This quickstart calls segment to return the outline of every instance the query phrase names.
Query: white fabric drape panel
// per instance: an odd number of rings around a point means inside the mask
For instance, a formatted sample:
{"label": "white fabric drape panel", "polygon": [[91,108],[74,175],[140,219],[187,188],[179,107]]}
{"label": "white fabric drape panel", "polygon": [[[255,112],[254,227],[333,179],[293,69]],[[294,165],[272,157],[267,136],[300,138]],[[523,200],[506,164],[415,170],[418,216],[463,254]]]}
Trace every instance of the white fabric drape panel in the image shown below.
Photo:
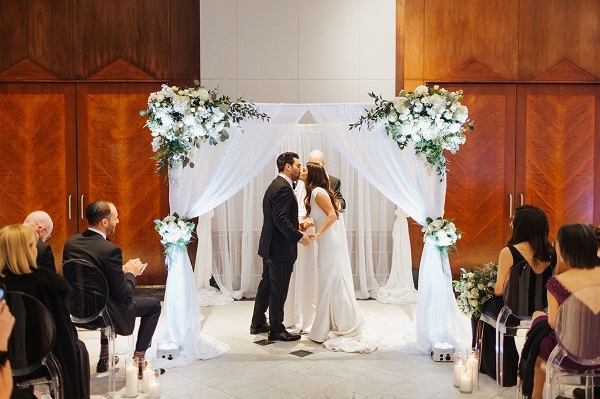
{"label": "white fabric drape panel", "polygon": [[[244,297],[254,297],[262,271],[262,260],[257,256],[258,240],[263,221],[262,208],[262,199],[266,188],[276,175],[275,160],[277,155],[285,151],[296,151],[304,165],[310,150],[319,149],[326,154],[326,170],[341,180],[341,190],[347,203],[347,209],[343,216],[346,225],[356,293],[357,298],[370,298],[370,292],[375,290],[386,281],[389,274],[390,257],[392,242],[390,233],[393,225],[395,207],[386,197],[366,181],[348,162],[317,125],[297,125],[279,148],[274,149],[274,154],[264,170],[240,192],[215,209],[215,216],[212,221],[213,247],[213,271],[218,274],[220,279],[233,281],[234,298]],[[295,268],[304,267],[301,263]],[[410,279],[412,285],[412,273]]]}
{"label": "white fabric drape panel", "polygon": [[[446,188],[446,179],[442,179],[430,168],[425,167],[423,163],[409,147],[402,151],[385,132],[383,125],[370,133],[367,128],[348,130],[348,125],[357,121],[367,106],[360,104],[330,104],[326,105],[309,105],[309,109],[317,122],[353,166],[372,184],[422,226],[428,217],[434,218],[443,216]],[[425,354],[429,352],[433,343],[440,342],[448,342],[459,348],[459,342],[457,332],[465,327],[453,296],[449,264],[447,258],[443,258],[434,245],[425,244],[420,266],[419,283],[419,298],[417,308],[416,343],[406,343],[412,348],[416,345],[418,351]],[[403,281],[398,284],[397,291],[403,295],[411,292],[409,282]],[[393,261],[399,261],[398,267],[407,263],[401,261],[403,254],[394,254]],[[388,287],[384,297],[389,298],[397,287]],[[404,238],[395,236],[393,240],[400,240]]]}
{"label": "white fabric drape panel", "polygon": [[[244,123],[245,134],[234,128],[230,128],[230,139],[225,143],[210,147],[207,142],[190,153],[190,160],[195,164],[194,168],[173,168],[169,172],[171,214],[177,212],[181,217],[190,218],[206,214],[233,195],[251,181],[266,165],[274,150],[297,123],[306,110],[306,106],[267,104],[262,104],[259,109],[272,117],[269,123],[254,120]],[[220,356],[229,349],[228,345],[201,334],[198,294],[189,256],[182,251],[174,258],[169,267],[165,291],[165,301],[162,309],[164,323],[157,335],[157,342],[174,344],[182,349],[176,365],[188,364],[197,359]],[[204,286],[208,286],[208,280],[212,266],[212,257],[202,252],[195,266],[196,275]],[[200,234],[198,246],[208,252],[213,247],[208,244],[211,237],[209,225],[211,216],[200,217],[199,230]]]}

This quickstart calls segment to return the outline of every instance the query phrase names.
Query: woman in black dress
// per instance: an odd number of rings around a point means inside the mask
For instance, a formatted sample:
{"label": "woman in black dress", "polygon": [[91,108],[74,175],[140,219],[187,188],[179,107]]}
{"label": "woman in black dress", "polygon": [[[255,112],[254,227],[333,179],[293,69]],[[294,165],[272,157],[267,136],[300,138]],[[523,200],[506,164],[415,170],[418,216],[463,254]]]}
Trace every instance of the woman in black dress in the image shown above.
{"label": "woman in black dress", "polygon": [[[522,283],[527,287],[529,307],[528,311],[530,315],[536,310],[541,310],[547,307],[547,302],[545,286],[553,271],[553,250],[548,238],[549,232],[549,224],[545,213],[539,208],[529,205],[523,205],[516,208],[514,218],[511,224],[513,231],[506,247],[501,250],[499,258],[497,280],[495,288],[495,297],[487,301],[484,305],[483,313],[496,319],[504,305],[503,292],[504,285],[512,267],[516,265],[523,265],[524,260],[530,265],[531,271],[527,280]],[[485,323],[483,332],[480,359],[480,371],[496,379],[496,359],[495,342],[496,330],[491,326]],[[504,337],[503,370],[503,386],[514,386],[517,382],[517,374],[519,357],[513,337]],[[518,325],[518,319],[511,315],[507,321],[507,325]]]}

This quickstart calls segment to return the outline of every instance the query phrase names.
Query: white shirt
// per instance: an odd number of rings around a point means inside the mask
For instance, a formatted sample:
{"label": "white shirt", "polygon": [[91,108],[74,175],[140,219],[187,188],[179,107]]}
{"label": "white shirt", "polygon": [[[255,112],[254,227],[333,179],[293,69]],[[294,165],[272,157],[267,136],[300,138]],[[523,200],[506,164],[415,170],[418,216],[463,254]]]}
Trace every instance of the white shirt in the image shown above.
{"label": "white shirt", "polygon": [[90,227],[88,227],[88,230],[90,230],[99,234],[105,239],[107,238],[105,233],[97,229]]}
{"label": "white shirt", "polygon": [[286,180],[289,184],[292,189],[294,189],[293,183],[291,179],[292,178],[290,178],[284,174],[280,173],[279,172],[279,176],[280,176],[286,179]]}

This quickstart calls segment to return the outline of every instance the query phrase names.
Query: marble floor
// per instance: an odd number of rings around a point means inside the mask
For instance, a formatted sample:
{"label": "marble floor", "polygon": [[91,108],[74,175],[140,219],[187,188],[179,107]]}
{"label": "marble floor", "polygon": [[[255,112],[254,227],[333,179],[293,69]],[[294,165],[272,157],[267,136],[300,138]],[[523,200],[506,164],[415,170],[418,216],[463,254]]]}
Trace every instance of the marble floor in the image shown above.
{"label": "marble floor", "polygon": [[[282,399],[309,398],[313,399],[366,398],[516,398],[517,392],[515,387],[498,392],[494,380],[484,375],[481,376],[480,388],[471,394],[462,394],[453,385],[453,363],[434,362],[429,356],[409,355],[396,352],[382,345],[372,354],[352,354],[332,352],[303,336],[299,342],[277,342],[263,347],[254,342],[266,338],[266,334],[250,335],[248,330],[254,302],[249,300],[234,301],[231,305],[202,308],[203,321],[202,325],[203,331],[231,345],[230,351],[222,357],[205,361],[198,361],[189,366],[181,368],[170,368],[160,379],[162,390],[162,398],[209,398],[213,399],[238,398],[273,398]],[[359,301],[371,332],[375,333],[380,341],[414,318],[417,305],[386,305],[373,300]],[[93,399],[107,396],[107,373],[96,375],[95,370],[99,349],[99,332],[81,331],[80,338],[86,342],[90,355],[92,373],[91,380]],[[122,360],[128,355],[128,340],[121,336],[117,341],[117,351]],[[117,399],[124,396],[124,374],[122,366],[117,372]],[[312,353],[302,357],[291,353],[300,350]],[[145,399],[146,395],[140,392],[139,399]]]}

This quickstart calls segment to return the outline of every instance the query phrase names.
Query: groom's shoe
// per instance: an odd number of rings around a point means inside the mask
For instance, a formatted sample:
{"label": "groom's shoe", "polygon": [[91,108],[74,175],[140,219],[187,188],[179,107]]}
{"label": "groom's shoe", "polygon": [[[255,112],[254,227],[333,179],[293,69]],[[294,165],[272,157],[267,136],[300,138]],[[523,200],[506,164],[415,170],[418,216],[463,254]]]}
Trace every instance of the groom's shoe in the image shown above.
{"label": "groom's shoe", "polygon": [[256,335],[257,334],[262,333],[269,332],[270,326],[268,323],[263,323],[265,324],[259,325],[251,324],[250,329],[250,334]]}
{"label": "groom's shoe", "polygon": [[285,330],[281,331],[281,332],[274,334],[269,333],[268,338],[269,341],[293,341],[298,340],[302,337],[298,334],[292,334]]}

